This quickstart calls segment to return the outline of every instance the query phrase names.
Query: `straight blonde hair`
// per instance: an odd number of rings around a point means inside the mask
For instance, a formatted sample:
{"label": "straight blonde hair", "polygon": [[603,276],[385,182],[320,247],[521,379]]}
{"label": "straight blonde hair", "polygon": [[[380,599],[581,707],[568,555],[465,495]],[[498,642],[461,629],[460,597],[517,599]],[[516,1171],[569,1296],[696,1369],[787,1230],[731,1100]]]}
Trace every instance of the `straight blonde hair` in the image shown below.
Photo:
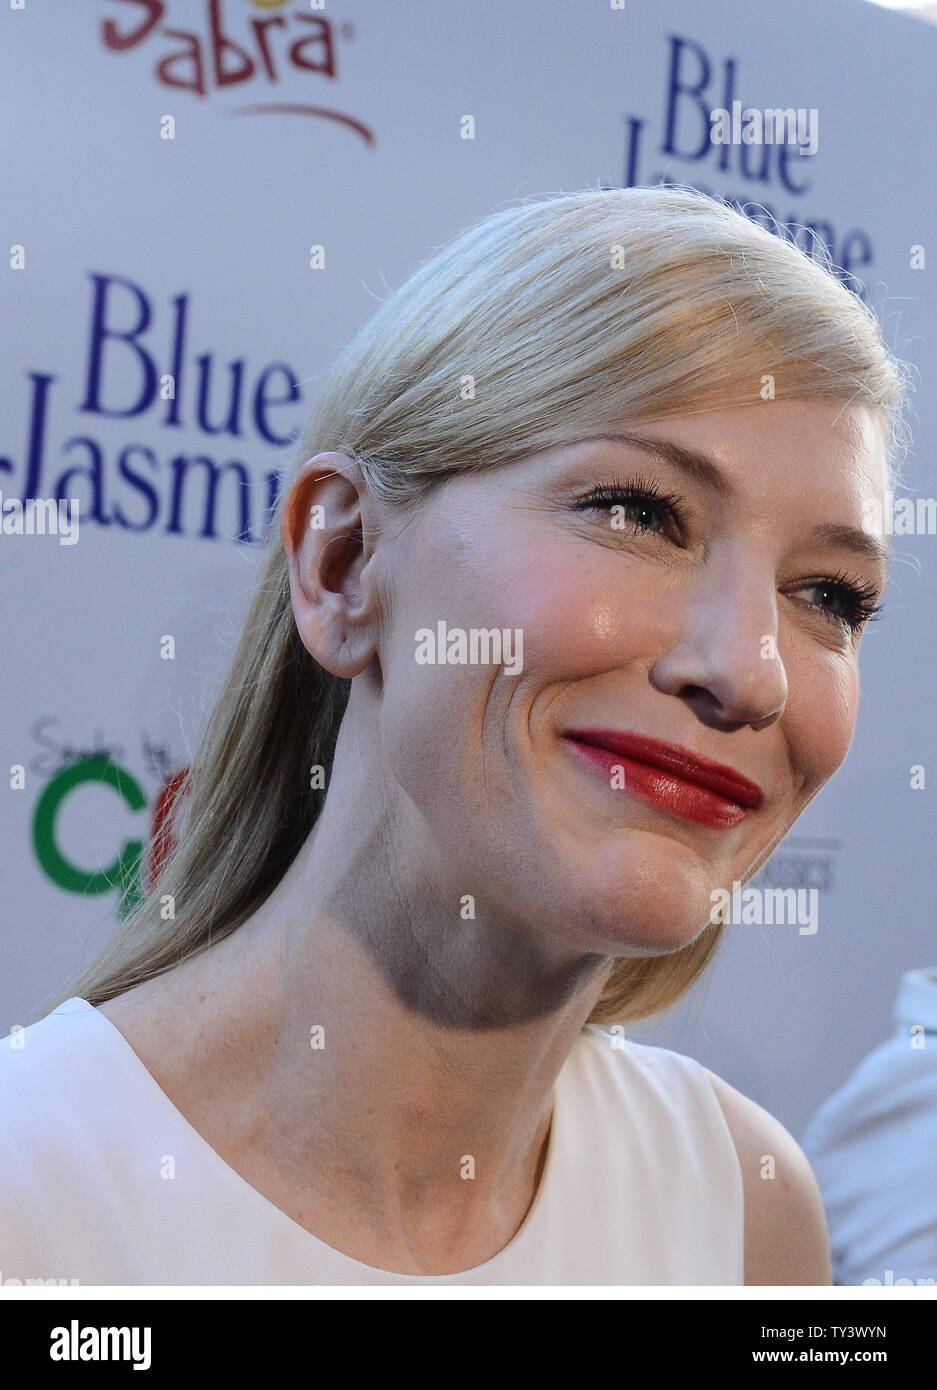
{"label": "straight blonde hair", "polygon": [[[886,349],[875,313],[839,280],[828,260],[812,259],[791,241],[691,187],[586,189],[528,200],[480,219],[425,262],[380,307],[339,356],[302,438],[296,465],[321,451],[338,450],[359,462],[371,491],[391,505],[417,506],[426,488],[450,474],[502,464],[624,424],[756,403],[767,397],[829,398],[868,405],[880,423],[893,484],[909,370]],[[326,672],[304,649],[293,620],[285,551],[273,517],[266,560],[227,675],[196,750],[186,781],[179,839],[143,901],[118,933],[58,998],[80,995],[96,1006],[221,941],[261,906],[296,856],[316,821],[327,793],[310,788],[309,768],[322,764],[328,777],[351,682]],[[702,972],[719,939],[723,925],[708,923],[692,943],[668,956],[617,961],[589,1023],[639,1020],[674,1005]],[[175,921],[163,921],[159,906],[167,893],[174,897]],[[751,878],[774,845],[748,871]]]}

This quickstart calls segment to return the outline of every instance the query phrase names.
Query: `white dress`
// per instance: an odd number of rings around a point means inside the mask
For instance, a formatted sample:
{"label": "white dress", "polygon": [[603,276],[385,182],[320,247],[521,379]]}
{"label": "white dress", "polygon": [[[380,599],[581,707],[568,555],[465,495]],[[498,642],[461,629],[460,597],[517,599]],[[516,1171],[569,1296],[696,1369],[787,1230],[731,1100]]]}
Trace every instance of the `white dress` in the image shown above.
{"label": "white dress", "polygon": [[468,1271],[438,1276],[412,1276],[385,1271],[354,1260],[308,1232],[239,1176],[183,1117],[112,1022],[77,996],[0,1043],[0,1284],[159,1285],[736,1285],[744,1283],[742,1175],[734,1143],[707,1075],[697,1062],[665,1049],[638,1044],[605,1028],[589,1027],[579,1036],[557,1079],[548,1151],[537,1195],[519,1231],[499,1253]]}

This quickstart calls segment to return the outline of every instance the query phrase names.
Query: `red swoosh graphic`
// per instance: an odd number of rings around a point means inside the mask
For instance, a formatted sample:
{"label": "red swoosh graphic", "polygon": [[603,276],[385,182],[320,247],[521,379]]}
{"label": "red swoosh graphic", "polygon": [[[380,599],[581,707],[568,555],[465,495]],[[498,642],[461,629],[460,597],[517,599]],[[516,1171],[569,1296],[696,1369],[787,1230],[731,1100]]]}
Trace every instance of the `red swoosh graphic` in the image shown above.
{"label": "red swoosh graphic", "polygon": [[266,103],[251,105],[239,108],[232,108],[230,115],[278,113],[311,115],[335,121],[348,127],[360,135],[366,143],[373,146],[376,142],[374,135],[370,128],[346,114],[319,107],[296,103]]}

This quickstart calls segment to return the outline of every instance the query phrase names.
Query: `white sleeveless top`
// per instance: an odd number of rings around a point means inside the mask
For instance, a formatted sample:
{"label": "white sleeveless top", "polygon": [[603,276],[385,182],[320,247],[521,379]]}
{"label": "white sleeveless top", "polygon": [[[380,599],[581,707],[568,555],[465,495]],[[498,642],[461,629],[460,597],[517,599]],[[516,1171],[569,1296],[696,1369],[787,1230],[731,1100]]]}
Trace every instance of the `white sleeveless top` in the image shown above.
{"label": "white sleeveless top", "polygon": [[556,1081],[552,1126],[540,1186],[522,1227],[498,1255],[467,1271],[439,1276],[414,1276],[383,1271],[350,1258],[308,1232],[239,1176],[181,1115],[116,1027],[86,1001],[75,996],[38,1022],[0,1041],[0,1284],[40,1282],[88,1285],[736,1285],[744,1283],[742,1177],[735,1146],[708,1077],[699,1063],[669,1050],[640,1044],[593,1025],[580,1034]]}

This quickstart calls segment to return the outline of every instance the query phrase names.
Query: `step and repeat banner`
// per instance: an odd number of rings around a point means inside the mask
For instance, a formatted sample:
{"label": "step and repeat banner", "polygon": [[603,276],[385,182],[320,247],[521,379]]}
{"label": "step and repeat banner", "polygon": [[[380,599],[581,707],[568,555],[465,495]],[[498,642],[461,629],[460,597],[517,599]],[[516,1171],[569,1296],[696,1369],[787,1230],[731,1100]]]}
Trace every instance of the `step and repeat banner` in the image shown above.
{"label": "step and repeat banner", "polygon": [[[342,344],[417,264],[470,221],[520,198],[587,187],[680,181],[737,201],[753,218],[779,220],[806,246],[824,244],[880,316],[890,346],[921,371],[902,495],[935,496],[935,98],[937,28],[858,0],[790,0],[782,6],[666,0],[479,0],[463,7],[426,0],[279,3],[275,0],[9,0],[0,19],[4,156],[2,180],[4,369],[0,376],[3,621],[3,792],[0,798],[0,1029],[31,1021],[64,981],[113,934],[154,868],[156,838],[222,673],[255,575],[260,534],[324,375]],[[849,759],[764,868],[759,882],[802,889],[805,916],[784,926],[751,920],[730,928],[715,965],[675,1013],[634,1034],[694,1055],[800,1132],[814,1108],[891,1029],[891,1005],[903,970],[937,965],[934,896],[936,641],[933,513],[918,507],[918,524],[896,535],[887,616],[863,641],[860,720]],[[797,143],[751,142],[746,109],[795,111]],[[719,110],[725,141],[711,140],[711,113]]]}

